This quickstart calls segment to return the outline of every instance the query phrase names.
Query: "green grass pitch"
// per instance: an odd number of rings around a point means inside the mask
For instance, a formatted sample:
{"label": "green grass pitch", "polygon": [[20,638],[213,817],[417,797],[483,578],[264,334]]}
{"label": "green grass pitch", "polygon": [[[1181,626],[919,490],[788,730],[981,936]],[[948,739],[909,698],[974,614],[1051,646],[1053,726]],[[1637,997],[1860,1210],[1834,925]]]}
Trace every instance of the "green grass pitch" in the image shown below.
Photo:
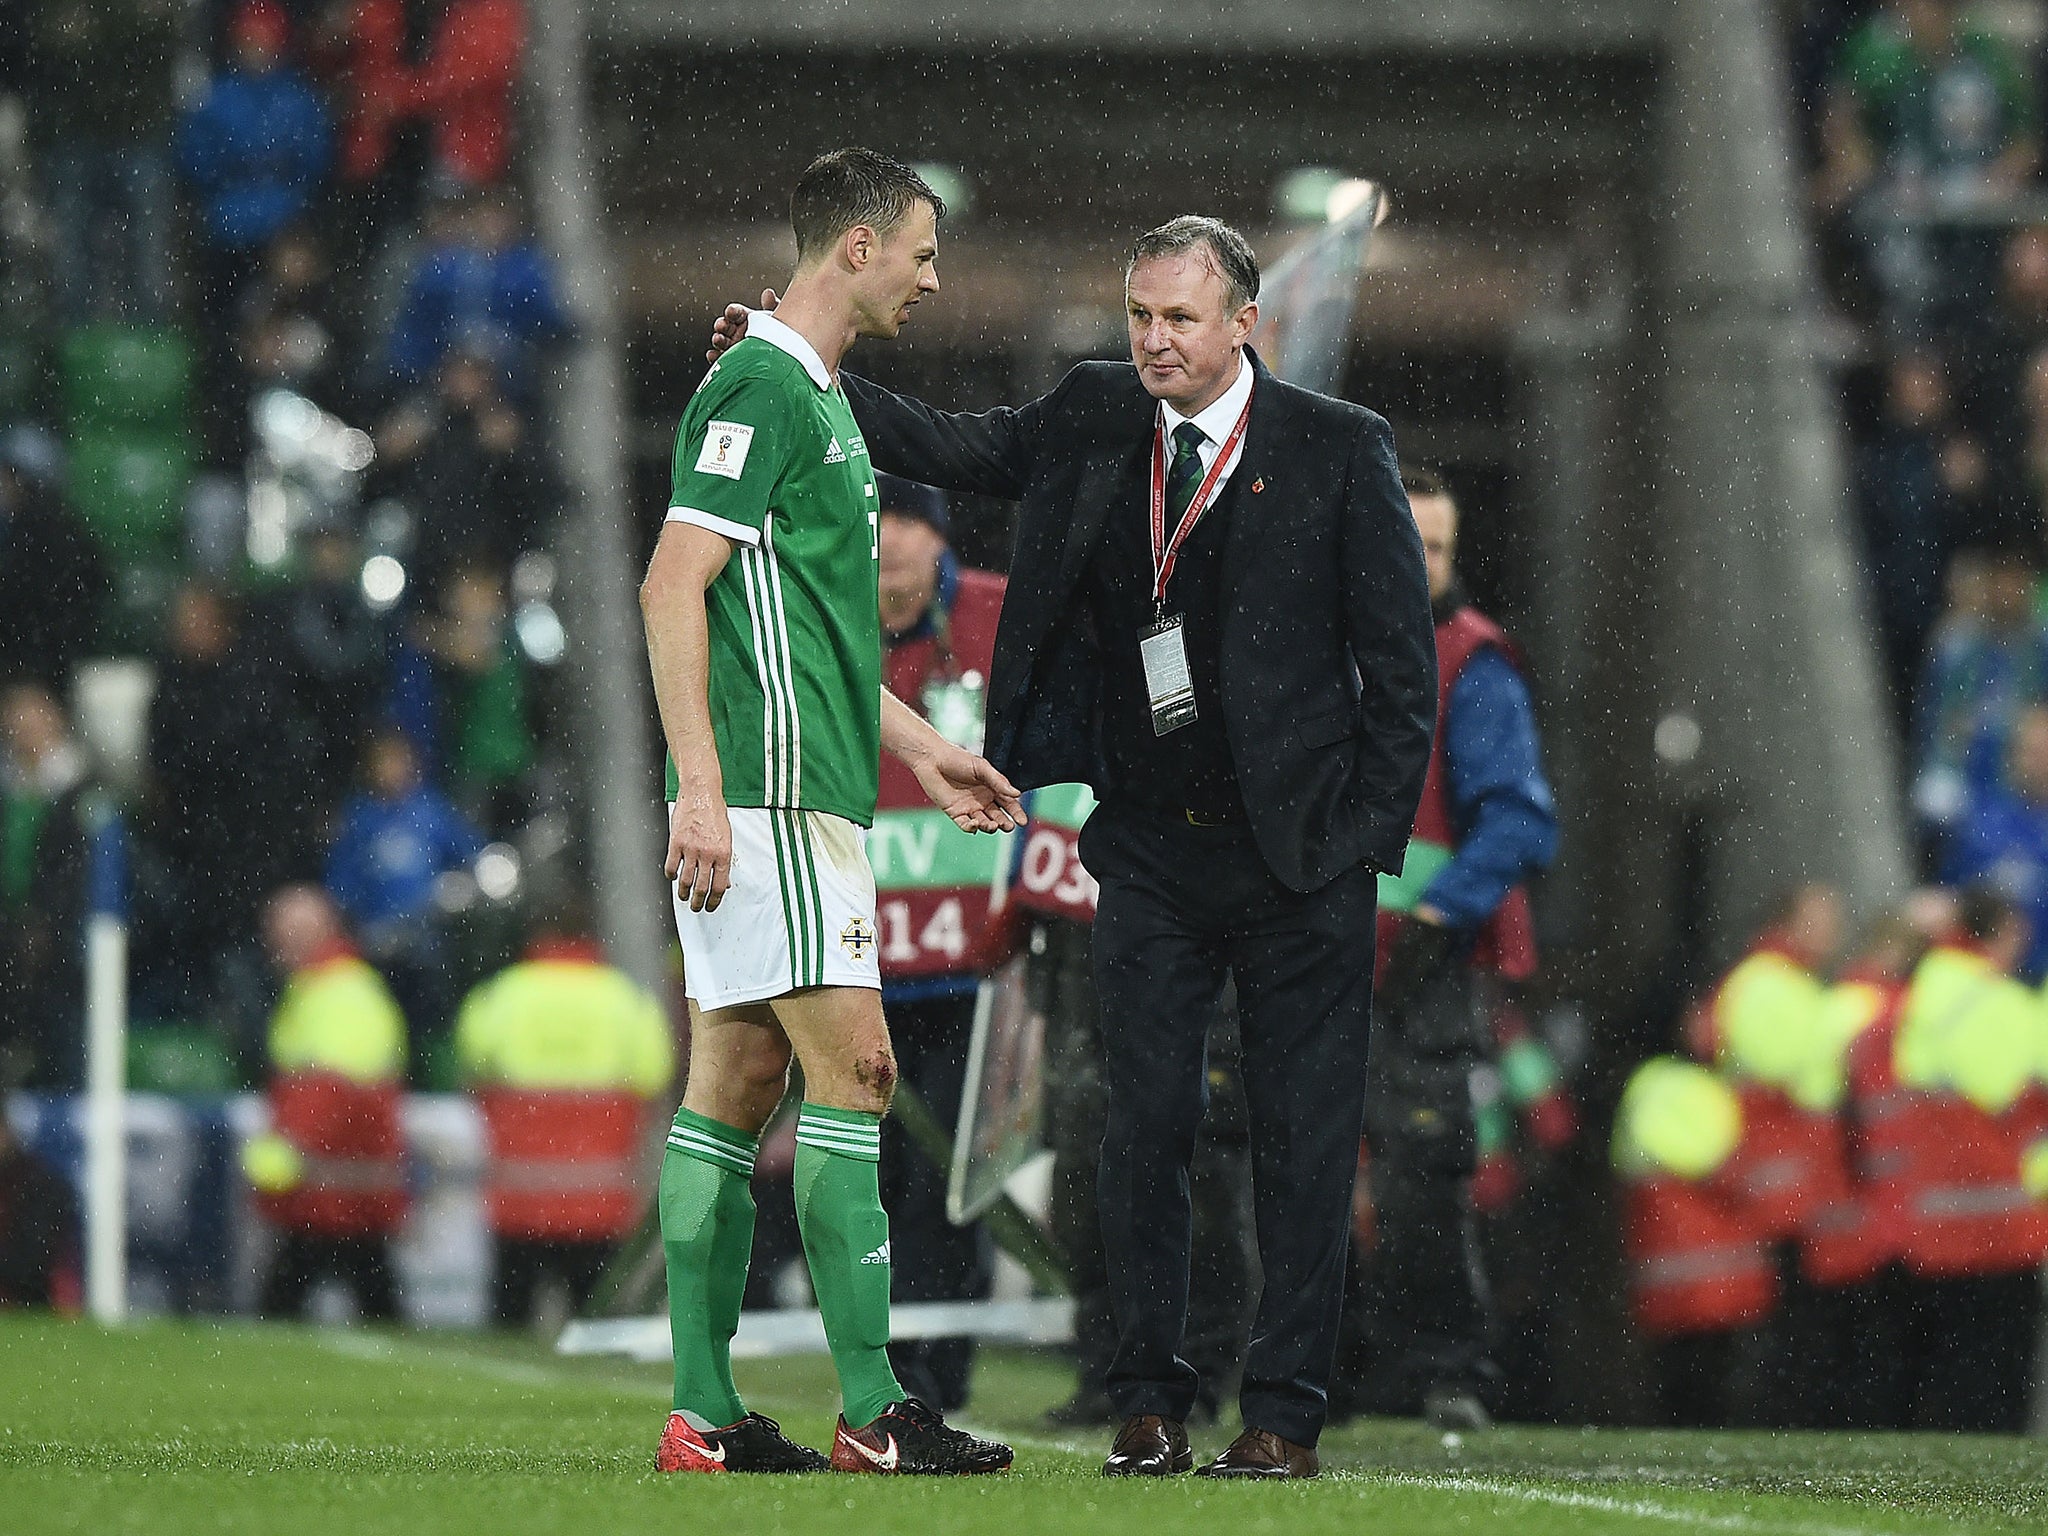
{"label": "green grass pitch", "polygon": [[[1414,1426],[1374,1422],[1334,1430],[1324,1441],[1325,1477],[1311,1485],[1248,1487],[1183,1478],[1160,1484],[1104,1481],[1098,1471],[1103,1445],[1034,1433],[1036,1417],[1068,1384],[1058,1362],[1008,1353],[984,1361],[974,1425],[1014,1437],[1019,1463],[1010,1475],[969,1479],[657,1477],[650,1460],[667,1402],[663,1372],[608,1362],[561,1362],[527,1344],[450,1336],[153,1323],[118,1332],[19,1316],[0,1318],[0,1531],[291,1536],[426,1536],[443,1532],[746,1536],[864,1533],[1217,1533],[1222,1536],[1431,1533],[1720,1533],[1724,1536],[1859,1536],[1863,1533],[2048,1531],[2048,1452],[2028,1441],[1929,1437],[1499,1430],[1453,1445]],[[752,1365],[741,1382],[752,1403],[813,1444],[825,1444],[836,1403],[827,1361]],[[1198,1454],[1220,1447],[1224,1431],[1198,1434]]]}

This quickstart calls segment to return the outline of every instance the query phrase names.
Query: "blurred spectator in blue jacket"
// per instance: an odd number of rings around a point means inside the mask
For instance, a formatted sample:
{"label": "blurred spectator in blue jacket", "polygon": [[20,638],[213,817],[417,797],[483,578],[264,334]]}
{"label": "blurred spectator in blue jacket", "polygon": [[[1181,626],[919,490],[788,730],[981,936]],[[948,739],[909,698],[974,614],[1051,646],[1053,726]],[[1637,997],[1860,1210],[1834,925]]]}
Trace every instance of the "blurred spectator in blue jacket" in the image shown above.
{"label": "blurred spectator in blue jacket", "polygon": [[439,877],[472,863],[486,842],[446,797],[425,781],[413,746],[402,732],[386,729],[373,734],[366,755],[366,789],[349,801],[327,860],[327,888],[370,947],[430,912]]}
{"label": "blurred spectator in blue jacket", "polygon": [[458,341],[500,347],[508,387],[518,399],[529,393],[537,350],[566,333],[569,324],[558,302],[551,268],[543,252],[523,226],[514,195],[505,188],[475,191],[438,210],[430,226],[429,243],[408,282],[386,351],[390,381],[401,389],[423,384]]}
{"label": "blurred spectator in blue jacket", "polygon": [[1958,886],[1982,884],[1996,888],[2027,916],[2032,934],[2020,968],[2026,980],[2039,981],[2048,970],[2048,706],[2034,704],[2021,709],[2013,725],[2005,783],[1978,784],[1971,792],[1964,809],[1952,825],[1941,871],[1942,882]]}
{"label": "blurred spectator in blue jacket", "polygon": [[286,13],[271,0],[247,0],[235,14],[231,35],[231,66],[182,117],[176,144],[179,169],[198,198],[208,245],[236,255],[244,275],[253,269],[271,239],[308,211],[331,160],[331,128],[326,110],[309,80],[286,60],[291,31]]}
{"label": "blurred spectator in blue jacket", "polygon": [[422,1033],[433,1034],[446,1027],[452,1008],[452,985],[443,965],[437,886],[443,876],[469,867],[483,850],[486,839],[443,794],[425,781],[414,746],[400,730],[386,728],[372,734],[365,755],[365,789],[348,803],[327,860],[326,886],[358,935],[366,957],[384,974],[407,1019]]}
{"label": "blurred spectator in blue jacket", "polygon": [[1952,572],[1953,610],[1934,635],[1919,695],[1914,732],[1916,809],[1935,828],[1949,827],[1983,788],[1996,787],[2005,768],[2016,720],[2024,709],[2048,702],[2048,626],[2037,616],[2034,600],[2036,577],[2031,561],[2014,549],[1959,552]]}
{"label": "blurred spectator in blue jacket", "polygon": [[332,136],[328,114],[309,80],[288,62],[290,19],[273,0],[246,0],[234,14],[230,30],[230,67],[181,118],[176,143],[176,161],[198,204],[203,235],[198,259],[196,309],[203,351],[201,397],[207,408],[207,444],[213,461],[225,468],[232,462],[242,391],[233,387],[237,312],[243,287],[256,272],[273,237],[307,213],[331,164]]}

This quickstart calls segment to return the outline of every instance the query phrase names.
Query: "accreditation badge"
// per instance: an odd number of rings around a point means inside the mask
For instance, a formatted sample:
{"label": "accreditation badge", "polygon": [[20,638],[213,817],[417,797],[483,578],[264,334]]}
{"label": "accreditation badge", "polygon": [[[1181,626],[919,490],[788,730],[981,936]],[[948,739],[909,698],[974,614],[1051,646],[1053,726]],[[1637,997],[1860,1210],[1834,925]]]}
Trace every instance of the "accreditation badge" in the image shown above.
{"label": "accreditation badge", "polygon": [[1185,649],[1182,618],[1171,614],[1140,630],[1140,650],[1155,736],[1163,736],[1197,719],[1197,711]]}

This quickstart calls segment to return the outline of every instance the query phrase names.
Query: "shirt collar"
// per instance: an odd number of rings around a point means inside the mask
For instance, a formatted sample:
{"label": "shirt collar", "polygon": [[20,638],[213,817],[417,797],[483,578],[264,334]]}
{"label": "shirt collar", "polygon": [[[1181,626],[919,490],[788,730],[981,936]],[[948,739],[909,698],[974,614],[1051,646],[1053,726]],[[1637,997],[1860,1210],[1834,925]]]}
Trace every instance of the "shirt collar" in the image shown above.
{"label": "shirt collar", "polygon": [[1182,423],[1190,420],[1203,432],[1210,443],[1219,445],[1225,441],[1234,427],[1252,390],[1254,371],[1240,349],[1238,374],[1230,386],[1205,409],[1191,417],[1184,415],[1162,400],[1166,431],[1169,438]]}
{"label": "shirt collar", "polygon": [[813,346],[797,331],[768,312],[756,310],[749,315],[747,334],[783,351],[800,363],[819,389],[828,391],[832,386],[832,378]]}

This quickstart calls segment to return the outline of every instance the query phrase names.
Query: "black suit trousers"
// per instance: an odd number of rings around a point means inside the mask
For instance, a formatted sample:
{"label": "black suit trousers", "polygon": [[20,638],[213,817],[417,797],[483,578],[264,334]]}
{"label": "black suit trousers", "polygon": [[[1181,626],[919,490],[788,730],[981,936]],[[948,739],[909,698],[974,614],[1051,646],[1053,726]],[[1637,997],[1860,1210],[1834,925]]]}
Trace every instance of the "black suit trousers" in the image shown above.
{"label": "black suit trousers", "polygon": [[1197,1398],[1198,1377],[1181,1353],[1189,1303],[1192,1222],[1189,1169],[1206,1102],[1206,1037],[1228,975],[1237,986],[1262,1288],[1239,1397],[1245,1424],[1312,1447],[1323,1426],[1342,1303],[1357,1152],[1363,1124],[1377,889],[1374,874],[1358,865],[1311,894],[1293,893],[1273,877],[1245,825],[1204,827],[1111,802],[1098,809],[1083,830],[1080,854],[1101,887],[1093,945],[1109,1103],[1097,1194],[1117,1341],[1107,1389],[1119,1412],[1186,1419]]}

